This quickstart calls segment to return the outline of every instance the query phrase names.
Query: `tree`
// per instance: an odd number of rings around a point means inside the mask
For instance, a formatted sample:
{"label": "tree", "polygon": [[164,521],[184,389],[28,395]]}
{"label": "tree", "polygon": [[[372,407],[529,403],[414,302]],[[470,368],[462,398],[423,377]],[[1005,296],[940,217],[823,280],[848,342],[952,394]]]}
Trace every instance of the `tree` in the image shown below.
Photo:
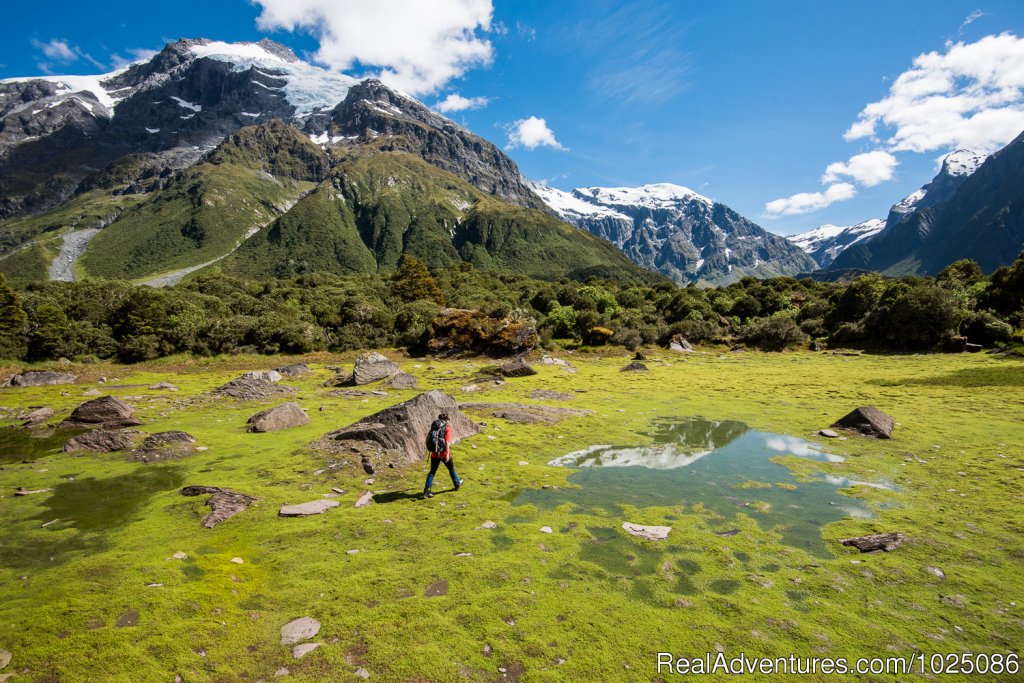
{"label": "tree", "polygon": [[431,275],[425,263],[406,253],[402,258],[398,270],[391,283],[393,293],[405,302],[411,302],[419,300],[431,300],[441,305],[445,303],[444,298],[436,279]]}
{"label": "tree", "polygon": [[0,358],[6,358],[17,359],[23,357],[26,349],[25,333],[28,319],[18,295],[9,285],[4,274],[0,272]]}

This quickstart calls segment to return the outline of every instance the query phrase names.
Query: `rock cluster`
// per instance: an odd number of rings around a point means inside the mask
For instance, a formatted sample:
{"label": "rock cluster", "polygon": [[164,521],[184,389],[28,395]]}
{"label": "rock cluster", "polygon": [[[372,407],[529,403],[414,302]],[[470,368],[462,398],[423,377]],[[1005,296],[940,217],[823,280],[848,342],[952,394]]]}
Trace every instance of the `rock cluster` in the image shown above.
{"label": "rock cluster", "polygon": [[276,384],[266,379],[248,378],[244,376],[233,380],[213,390],[214,395],[225,396],[242,400],[256,400],[268,398],[277,395],[295,392],[293,388]]}

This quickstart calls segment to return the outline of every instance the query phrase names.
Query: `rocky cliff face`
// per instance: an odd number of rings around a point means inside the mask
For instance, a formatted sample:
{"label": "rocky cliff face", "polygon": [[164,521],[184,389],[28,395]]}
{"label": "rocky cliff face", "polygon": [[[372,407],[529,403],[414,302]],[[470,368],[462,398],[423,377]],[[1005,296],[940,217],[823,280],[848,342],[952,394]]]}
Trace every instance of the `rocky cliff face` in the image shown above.
{"label": "rocky cliff face", "polygon": [[829,224],[822,225],[807,232],[791,236],[787,238],[815,260],[819,267],[824,268],[828,267],[840,253],[852,246],[870,239],[879,233],[885,226],[885,219],[871,219],[851,226],[837,226]]}
{"label": "rocky cliff face", "polygon": [[288,48],[268,40],[233,44],[201,39],[172,42],[151,59],[108,74],[93,76],[59,76],[8,80],[0,83],[0,218],[52,209],[97,181],[89,179],[128,154],[151,154],[145,173],[150,175],[160,167],[177,170],[195,163],[234,130],[278,118],[319,139],[326,146],[378,139],[381,150],[391,148],[418,153],[423,159],[457,175],[490,194],[523,206],[543,208],[542,202],[522,183],[516,164],[493,145],[414,100],[370,79],[364,82],[302,62]]}
{"label": "rocky cliff face", "polygon": [[827,268],[831,270],[856,269],[872,270],[894,274],[923,273],[917,252],[930,238],[936,221],[964,184],[985,160],[985,156],[966,150],[959,150],[946,156],[939,172],[932,181],[894,205],[890,210],[883,229],[875,237],[854,244],[839,254]]}
{"label": "rocky cliff face", "polygon": [[665,275],[680,284],[695,282],[727,284],[748,275],[762,278],[806,272],[815,268],[815,262],[796,246],[780,236],[769,233],[723,204],[715,202],[684,187],[670,184],[656,184],[632,188],[580,188],[567,192],[535,184],[534,189],[561,218],[614,243],[635,263]]}

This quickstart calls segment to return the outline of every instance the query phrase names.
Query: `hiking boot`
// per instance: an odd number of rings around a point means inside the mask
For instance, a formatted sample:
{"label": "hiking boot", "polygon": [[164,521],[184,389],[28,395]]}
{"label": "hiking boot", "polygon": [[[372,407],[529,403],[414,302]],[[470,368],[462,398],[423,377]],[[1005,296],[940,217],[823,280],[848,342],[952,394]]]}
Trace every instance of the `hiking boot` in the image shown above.
{"label": "hiking boot", "polygon": [[424,489],[423,494],[423,498],[430,498],[434,497],[434,495],[431,490],[431,489],[427,488],[429,489]]}
{"label": "hiking boot", "polygon": [[465,482],[464,479],[459,479],[454,485],[454,491],[458,491]]}

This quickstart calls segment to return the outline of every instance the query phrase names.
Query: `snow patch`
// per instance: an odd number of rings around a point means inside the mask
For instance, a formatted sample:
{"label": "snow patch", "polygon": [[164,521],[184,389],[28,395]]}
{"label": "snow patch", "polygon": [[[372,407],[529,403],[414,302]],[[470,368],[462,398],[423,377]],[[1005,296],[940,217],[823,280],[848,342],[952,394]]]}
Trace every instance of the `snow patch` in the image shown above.
{"label": "snow patch", "polygon": [[202,106],[192,103],[186,101],[181,98],[175,96],[171,96],[171,99],[175,101],[180,107],[192,110],[192,111],[197,113],[202,111]]}

